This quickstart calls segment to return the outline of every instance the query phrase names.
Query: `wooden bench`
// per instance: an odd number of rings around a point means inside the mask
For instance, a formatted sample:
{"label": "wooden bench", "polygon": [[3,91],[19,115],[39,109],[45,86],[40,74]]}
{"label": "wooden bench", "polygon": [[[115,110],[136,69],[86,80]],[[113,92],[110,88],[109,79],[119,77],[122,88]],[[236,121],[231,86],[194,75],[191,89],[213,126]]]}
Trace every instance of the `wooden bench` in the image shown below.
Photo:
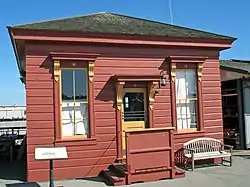
{"label": "wooden bench", "polygon": [[[222,161],[230,162],[230,166],[232,166],[232,151],[233,147],[228,145],[223,144],[220,140],[215,139],[211,138],[198,138],[191,140],[183,144],[184,154],[184,159],[185,169],[187,164],[187,159],[191,159],[192,161],[192,170],[194,170],[194,161],[197,160],[201,160],[213,158],[222,158]],[[227,152],[223,149],[226,147],[230,149],[230,152]],[[226,160],[223,160],[224,157],[230,157],[230,161]]]}

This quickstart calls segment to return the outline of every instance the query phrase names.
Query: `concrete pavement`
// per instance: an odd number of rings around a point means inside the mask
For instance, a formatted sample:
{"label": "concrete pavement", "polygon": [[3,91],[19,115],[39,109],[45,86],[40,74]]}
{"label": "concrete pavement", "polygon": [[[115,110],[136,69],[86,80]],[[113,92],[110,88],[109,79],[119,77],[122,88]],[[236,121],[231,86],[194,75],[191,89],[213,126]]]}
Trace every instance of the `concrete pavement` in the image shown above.
{"label": "concrete pavement", "polygon": [[[233,161],[233,167],[225,166],[216,166],[197,168],[192,172],[188,171],[185,178],[171,180],[167,180],[147,183],[141,183],[130,185],[133,187],[152,187],[150,186],[164,187],[168,186],[169,187],[201,187],[199,186],[206,187],[248,187],[249,183],[248,179],[250,179],[250,151],[245,151],[241,152],[236,152]],[[68,187],[102,187],[107,186],[103,182],[97,179],[88,179],[83,180],[55,181],[55,187],[61,186]],[[48,187],[48,183],[30,184],[23,184],[18,181],[8,181],[0,179],[0,187]]]}

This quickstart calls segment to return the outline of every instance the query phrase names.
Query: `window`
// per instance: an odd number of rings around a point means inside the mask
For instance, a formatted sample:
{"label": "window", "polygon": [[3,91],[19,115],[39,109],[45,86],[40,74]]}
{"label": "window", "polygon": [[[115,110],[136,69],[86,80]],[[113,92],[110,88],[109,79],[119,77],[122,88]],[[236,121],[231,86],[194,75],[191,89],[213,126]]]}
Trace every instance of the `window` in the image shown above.
{"label": "window", "polygon": [[124,121],[128,122],[131,121],[145,121],[146,114],[145,112],[144,93],[142,92],[125,92],[123,97],[123,101],[124,105],[123,104],[124,112]]}
{"label": "window", "polygon": [[177,117],[177,129],[179,130],[192,129],[197,129],[197,82],[196,69],[177,69],[176,72],[176,79],[175,83],[176,89],[176,97]]}
{"label": "window", "polygon": [[61,111],[62,129],[62,136],[65,137],[71,136],[75,136],[79,135],[89,137],[89,126],[88,105],[87,88],[88,90],[87,78],[88,74],[86,69],[61,69],[61,87],[62,93],[61,97],[62,101]]}

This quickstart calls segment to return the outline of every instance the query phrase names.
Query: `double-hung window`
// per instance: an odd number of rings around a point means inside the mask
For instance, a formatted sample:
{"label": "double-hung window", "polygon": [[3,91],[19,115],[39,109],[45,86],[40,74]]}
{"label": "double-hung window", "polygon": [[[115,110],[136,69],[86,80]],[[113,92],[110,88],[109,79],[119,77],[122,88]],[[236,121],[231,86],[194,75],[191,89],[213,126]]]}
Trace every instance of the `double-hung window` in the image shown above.
{"label": "double-hung window", "polygon": [[87,69],[80,69],[74,68],[76,69],[61,69],[61,111],[62,137],[67,137],[78,136],[89,137],[89,133],[90,129],[89,127],[88,96],[88,74]]}
{"label": "double-hung window", "polygon": [[197,130],[198,123],[196,122],[198,121],[197,114],[197,79],[196,69],[177,69],[176,72],[175,88],[176,98],[177,121],[177,129],[181,131],[184,130]]}

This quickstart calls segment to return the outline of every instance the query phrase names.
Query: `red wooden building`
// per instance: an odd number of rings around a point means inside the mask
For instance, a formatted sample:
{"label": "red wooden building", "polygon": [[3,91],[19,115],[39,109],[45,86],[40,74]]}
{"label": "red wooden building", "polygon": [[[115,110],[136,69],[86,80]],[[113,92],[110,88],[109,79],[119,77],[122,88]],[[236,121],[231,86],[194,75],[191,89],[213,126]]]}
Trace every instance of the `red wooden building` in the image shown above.
{"label": "red wooden building", "polygon": [[[169,178],[174,178],[175,172],[173,152],[179,150],[184,142],[197,137],[211,137],[223,140],[223,134],[219,60],[219,52],[230,48],[235,38],[143,19],[110,13],[99,13],[85,16],[8,27],[9,32],[17,59],[21,78],[26,86],[27,118],[27,181],[34,181],[48,180],[48,163],[43,161],[35,161],[34,152],[35,147],[52,146],[66,146],[70,158],[55,162],[55,179],[80,178],[97,175],[104,169],[117,162],[126,162],[130,153],[142,155],[143,150],[133,152],[136,146],[143,147],[152,146],[151,150],[156,149],[154,144],[149,143],[153,138],[157,145],[163,143],[162,148],[169,151],[164,157],[169,162],[172,174]],[[150,156],[140,159],[145,163],[150,163]],[[137,130],[126,135],[125,131]],[[167,137],[166,142],[158,133]]]}

